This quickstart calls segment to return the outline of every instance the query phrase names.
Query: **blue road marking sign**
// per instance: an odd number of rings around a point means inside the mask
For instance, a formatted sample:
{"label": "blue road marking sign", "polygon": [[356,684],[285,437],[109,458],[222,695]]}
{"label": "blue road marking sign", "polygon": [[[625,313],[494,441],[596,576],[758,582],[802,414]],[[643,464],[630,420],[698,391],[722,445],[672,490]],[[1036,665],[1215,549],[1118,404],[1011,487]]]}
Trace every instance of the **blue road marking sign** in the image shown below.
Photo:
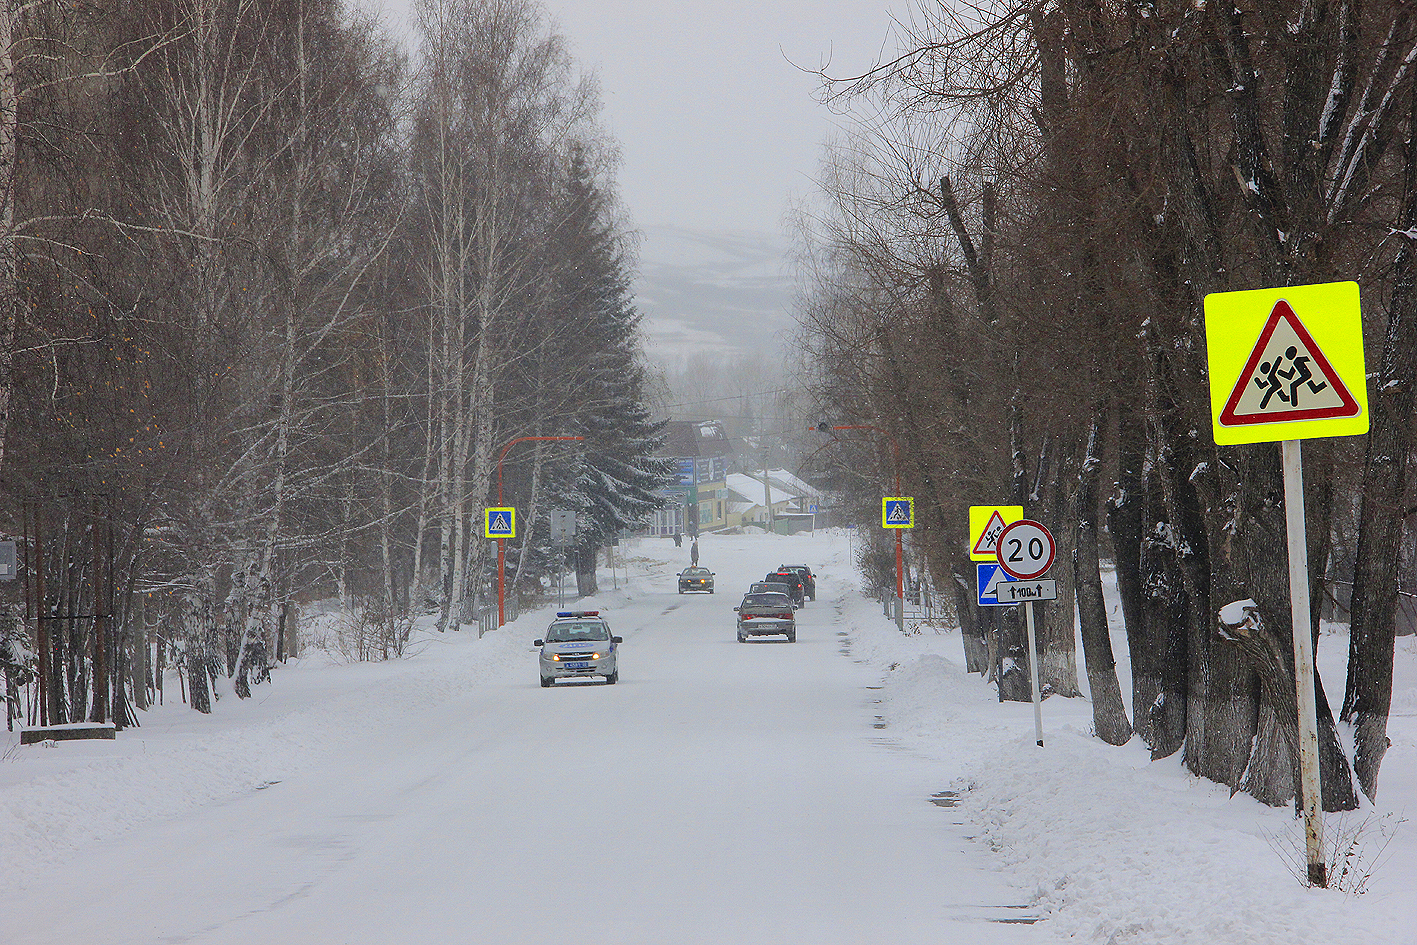
{"label": "blue road marking sign", "polygon": [[493,539],[515,538],[515,508],[509,507],[485,509],[485,537]]}
{"label": "blue road marking sign", "polygon": [[997,562],[992,563],[976,562],[977,576],[977,602],[979,606],[1015,606],[1015,602],[1009,601],[1000,602],[997,592],[997,588],[1000,583],[1010,583],[1012,579]]}
{"label": "blue road marking sign", "polygon": [[913,528],[913,497],[884,497],[882,503],[882,527],[887,529],[894,528]]}

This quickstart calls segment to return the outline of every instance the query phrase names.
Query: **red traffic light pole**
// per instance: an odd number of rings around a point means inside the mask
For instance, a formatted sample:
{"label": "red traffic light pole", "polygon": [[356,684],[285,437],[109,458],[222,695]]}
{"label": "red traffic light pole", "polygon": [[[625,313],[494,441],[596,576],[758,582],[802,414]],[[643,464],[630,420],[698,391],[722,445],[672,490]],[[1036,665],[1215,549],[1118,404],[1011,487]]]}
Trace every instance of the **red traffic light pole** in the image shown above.
{"label": "red traffic light pole", "polygon": [[[508,441],[501,450],[497,463],[498,497],[498,507],[503,504],[503,462],[511,447],[518,443],[530,441],[579,441],[585,438],[581,436],[522,436]],[[504,538],[497,538],[498,554],[498,629],[505,625],[504,592]]]}
{"label": "red traffic light pole", "polygon": [[[858,424],[840,425],[828,427],[824,423],[815,428],[819,431],[834,430],[868,430],[884,436],[892,444],[894,459],[894,476],[895,492],[898,497],[901,493],[900,454],[898,443],[891,432],[869,424]],[[903,630],[903,548],[901,530],[895,528],[896,585],[897,599],[897,627]]]}

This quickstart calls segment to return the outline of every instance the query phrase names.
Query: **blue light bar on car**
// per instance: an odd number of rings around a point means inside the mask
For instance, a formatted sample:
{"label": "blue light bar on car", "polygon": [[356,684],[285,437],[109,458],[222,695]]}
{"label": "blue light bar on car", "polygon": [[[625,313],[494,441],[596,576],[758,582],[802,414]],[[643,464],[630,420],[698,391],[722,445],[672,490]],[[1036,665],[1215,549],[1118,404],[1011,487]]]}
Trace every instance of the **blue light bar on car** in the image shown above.
{"label": "blue light bar on car", "polygon": [[556,613],[558,618],[592,617],[599,616],[599,610],[595,611],[561,612]]}

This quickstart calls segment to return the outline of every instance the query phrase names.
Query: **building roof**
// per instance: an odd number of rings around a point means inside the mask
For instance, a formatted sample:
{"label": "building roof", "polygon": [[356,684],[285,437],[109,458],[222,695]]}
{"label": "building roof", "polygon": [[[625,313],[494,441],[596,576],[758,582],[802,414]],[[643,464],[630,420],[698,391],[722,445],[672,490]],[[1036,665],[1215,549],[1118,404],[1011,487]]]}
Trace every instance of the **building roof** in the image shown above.
{"label": "building roof", "polygon": [[661,452],[666,457],[698,458],[723,457],[733,453],[731,441],[717,420],[670,420],[664,428],[665,444]]}
{"label": "building roof", "polygon": [[[764,486],[762,480],[742,473],[730,473],[725,478],[725,486],[738,496],[754,505],[762,505],[764,500]],[[771,502],[773,506],[799,498],[796,494],[783,491],[778,483],[773,483],[770,492]]]}
{"label": "building roof", "polygon": [[818,497],[822,494],[820,490],[787,471],[779,469],[768,470],[768,476],[773,483],[798,496]]}

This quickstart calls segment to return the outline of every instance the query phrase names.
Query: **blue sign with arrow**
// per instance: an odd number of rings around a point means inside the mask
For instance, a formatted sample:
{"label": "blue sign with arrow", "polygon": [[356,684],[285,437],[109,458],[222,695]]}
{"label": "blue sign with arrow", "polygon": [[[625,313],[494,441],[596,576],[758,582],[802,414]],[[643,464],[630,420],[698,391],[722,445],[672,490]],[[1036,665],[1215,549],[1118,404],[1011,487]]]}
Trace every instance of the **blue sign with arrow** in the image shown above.
{"label": "blue sign with arrow", "polygon": [[997,562],[990,563],[976,562],[977,578],[977,602],[979,606],[1014,606],[1017,602],[1010,600],[999,600],[998,585],[1013,582],[1010,577]]}

